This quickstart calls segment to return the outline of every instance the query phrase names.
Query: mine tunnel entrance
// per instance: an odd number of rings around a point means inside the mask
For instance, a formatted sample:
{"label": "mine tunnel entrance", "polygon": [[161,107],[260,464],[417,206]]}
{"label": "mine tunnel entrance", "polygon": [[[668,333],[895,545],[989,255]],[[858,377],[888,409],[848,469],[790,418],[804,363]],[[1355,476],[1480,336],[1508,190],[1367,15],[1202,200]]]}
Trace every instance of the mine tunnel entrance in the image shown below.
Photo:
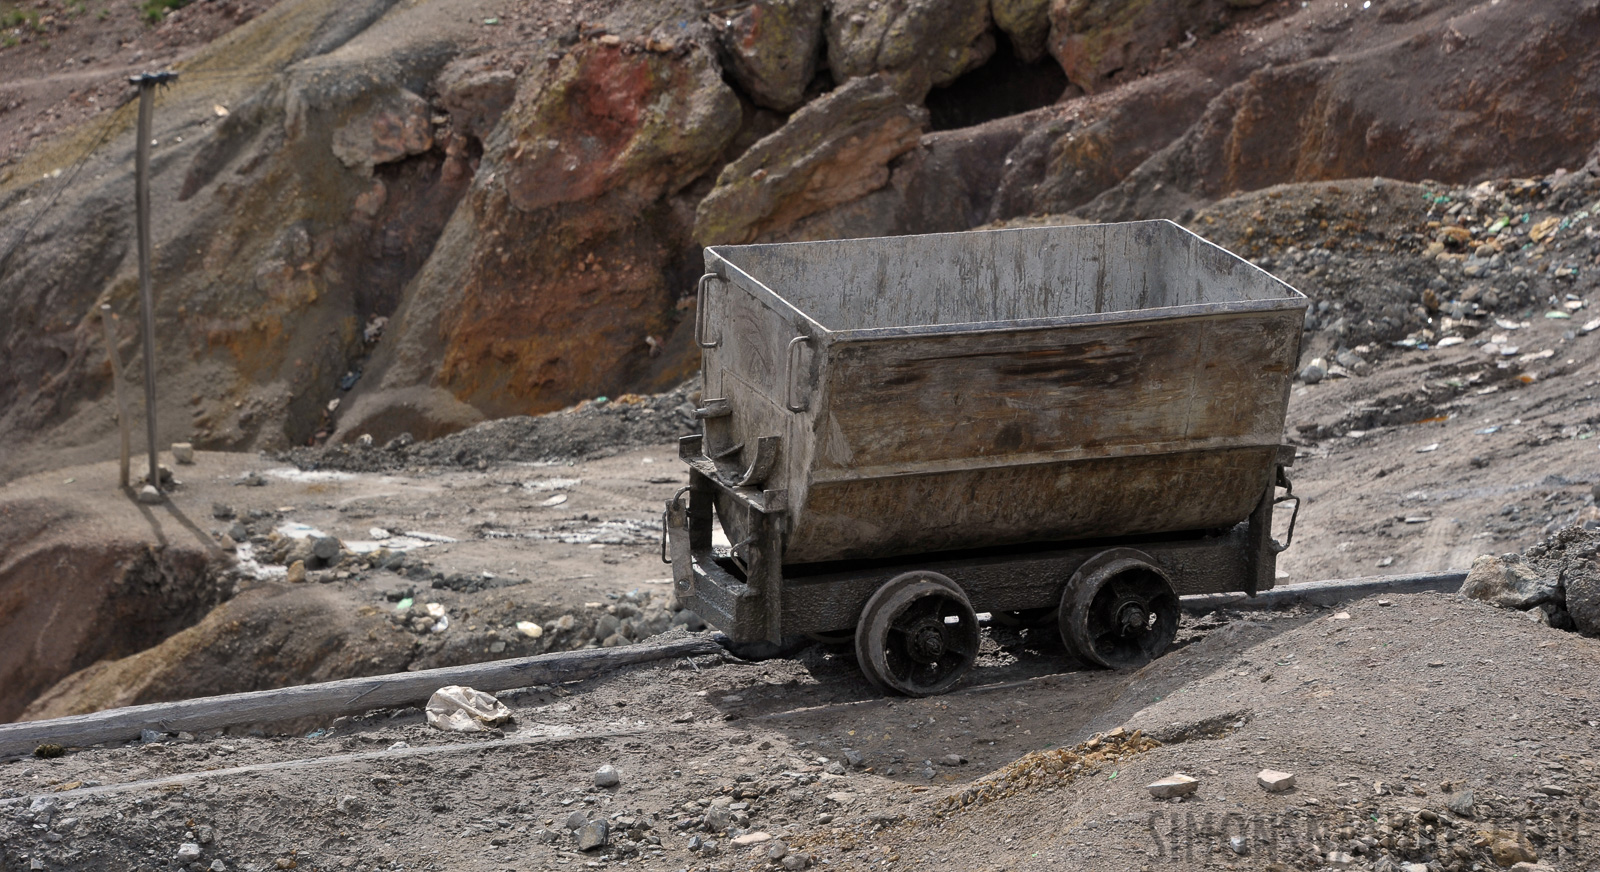
{"label": "mine tunnel entrance", "polygon": [[1034,63],[1026,63],[1016,56],[1007,40],[1002,39],[988,63],[958,79],[947,87],[934,89],[926,98],[933,130],[947,130],[967,127],[1051,105],[1059,100],[1069,85],[1068,79],[1054,59],[1048,56]]}

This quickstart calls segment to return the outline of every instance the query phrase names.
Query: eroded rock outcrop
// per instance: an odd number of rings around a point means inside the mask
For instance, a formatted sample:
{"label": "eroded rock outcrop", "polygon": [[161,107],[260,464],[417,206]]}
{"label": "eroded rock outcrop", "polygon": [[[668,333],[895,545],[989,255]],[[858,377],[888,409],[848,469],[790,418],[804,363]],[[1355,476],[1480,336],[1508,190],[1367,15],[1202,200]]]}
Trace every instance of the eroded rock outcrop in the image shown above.
{"label": "eroded rock outcrop", "polygon": [[[1600,136],[1600,12],[1588,0],[1552,0],[1534,7],[1480,0],[1286,6],[1242,0],[904,0],[770,0],[666,25],[644,0],[617,3],[604,24],[541,36],[495,32],[426,4],[287,0],[190,65],[158,113],[155,186],[162,441],[192,440],[204,447],[272,447],[326,438],[436,436],[494,415],[546,411],[589,396],[661,388],[691,371],[697,356],[686,332],[700,244],[954,230],[1045,213],[1100,219],[1175,217],[1233,192],[1288,182],[1371,175],[1456,182],[1579,166]],[[94,311],[104,301],[120,316],[122,365],[137,365],[136,294],[131,239],[131,112],[123,111],[89,173],[37,227],[0,273],[11,322],[0,324],[0,437],[43,447],[60,463],[101,455],[111,436],[109,368]],[[994,69],[1058,62],[1072,83],[1061,103],[969,127],[931,131],[925,102],[991,100],[1006,83],[970,75],[1009,43]],[[22,225],[61,161],[44,150],[0,185],[4,225]],[[30,448],[0,458],[3,476],[30,464]],[[942,111],[938,125],[989,114]]]}

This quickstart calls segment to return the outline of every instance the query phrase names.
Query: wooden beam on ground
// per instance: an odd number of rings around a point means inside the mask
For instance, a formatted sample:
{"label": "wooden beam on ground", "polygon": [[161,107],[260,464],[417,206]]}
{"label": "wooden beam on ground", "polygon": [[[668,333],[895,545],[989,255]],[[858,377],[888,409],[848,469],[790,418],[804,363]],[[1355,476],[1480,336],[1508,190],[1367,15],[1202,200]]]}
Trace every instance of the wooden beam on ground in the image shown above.
{"label": "wooden beam on ground", "polygon": [[583,650],[457,666],[165,703],[146,704],[62,718],[0,725],[0,756],[31,753],[40,743],[74,747],[135,739],[146,729],[168,732],[210,730],[241,724],[268,723],[312,716],[332,718],[377,709],[422,704],[441,686],[463,685],[487,692],[580,680],[628,665],[723,652],[722,647],[710,637],[703,636],[660,643]]}
{"label": "wooden beam on ground", "polygon": [[1182,611],[1191,614],[1203,614],[1220,609],[1242,611],[1265,610],[1298,606],[1330,606],[1372,595],[1413,593],[1431,591],[1455,593],[1468,575],[1465,570],[1368,577],[1302,583],[1277,587],[1260,593],[1253,598],[1241,593],[1204,594],[1180,597]]}

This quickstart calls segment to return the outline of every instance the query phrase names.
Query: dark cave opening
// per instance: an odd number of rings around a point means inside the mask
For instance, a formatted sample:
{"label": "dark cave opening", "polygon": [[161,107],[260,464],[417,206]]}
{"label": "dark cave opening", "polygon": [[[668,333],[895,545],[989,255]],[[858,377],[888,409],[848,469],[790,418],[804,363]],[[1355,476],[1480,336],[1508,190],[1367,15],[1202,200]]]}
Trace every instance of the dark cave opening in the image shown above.
{"label": "dark cave opening", "polygon": [[1034,63],[1026,63],[1016,56],[1007,39],[1001,39],[993,56],[986,64],[958,79],[948,86],[931,90],[925,102],[930,114],[932,130],[947,130],[967,127],[1040,108],[1057,102],[1069,85],[1067,77],[1055,60],[1048,56]]}

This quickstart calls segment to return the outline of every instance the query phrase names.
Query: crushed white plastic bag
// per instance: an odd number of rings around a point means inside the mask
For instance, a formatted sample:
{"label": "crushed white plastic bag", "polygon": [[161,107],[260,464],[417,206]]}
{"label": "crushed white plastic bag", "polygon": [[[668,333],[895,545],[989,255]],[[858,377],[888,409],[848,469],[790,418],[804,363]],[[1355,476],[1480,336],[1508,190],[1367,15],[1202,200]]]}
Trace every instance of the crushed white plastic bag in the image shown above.
{"label": "crushed white plastic bag", "polygon": [[513,719],[509,709],[492,695],[469,687],[452,685],[440,688],[432,696],[424,709],[429,726],[443,730],[462,732],[480,732]]}

